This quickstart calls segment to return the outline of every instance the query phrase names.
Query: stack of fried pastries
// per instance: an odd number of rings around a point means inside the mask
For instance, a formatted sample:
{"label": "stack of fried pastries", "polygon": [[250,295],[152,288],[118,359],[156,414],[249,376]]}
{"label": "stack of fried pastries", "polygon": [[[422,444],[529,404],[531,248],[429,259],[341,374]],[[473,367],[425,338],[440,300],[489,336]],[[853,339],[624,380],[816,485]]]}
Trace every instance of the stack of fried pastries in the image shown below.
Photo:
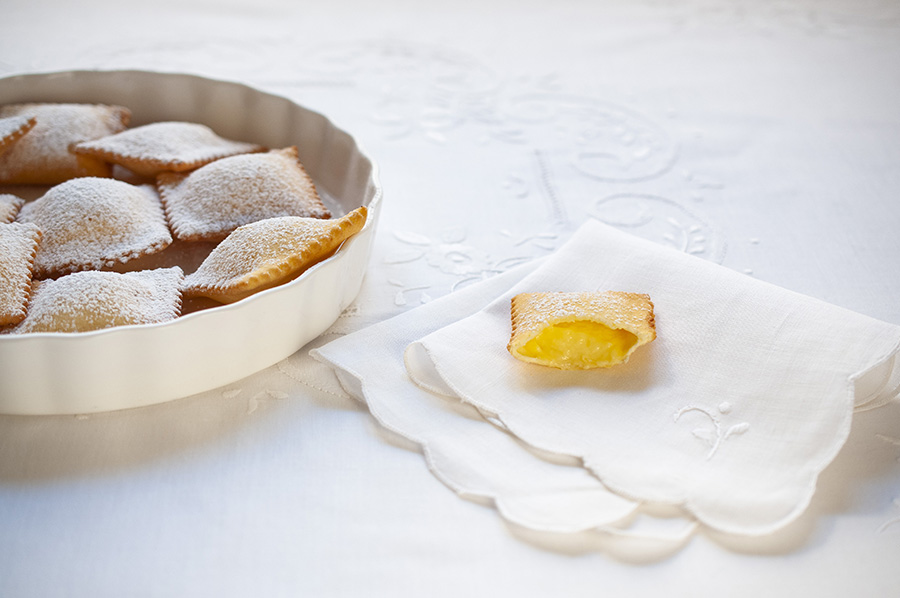
{"label": "stack of fried pastries", "polygon": [[199,123],[163,122],[128,128],[132,113],[124,106],[31,103],[0,106],[0,335],[45,332],[83,332],[125,325],[155,324],[180,317],[187,302],[202,300],[201,306],[231,303],[297,278],[311,266],[335,253],[343,242],[361,230],[367,217],[364,206],[340,218],[333,218],[299,159],[297,147],[269,149],[254,143],[227,139]]}

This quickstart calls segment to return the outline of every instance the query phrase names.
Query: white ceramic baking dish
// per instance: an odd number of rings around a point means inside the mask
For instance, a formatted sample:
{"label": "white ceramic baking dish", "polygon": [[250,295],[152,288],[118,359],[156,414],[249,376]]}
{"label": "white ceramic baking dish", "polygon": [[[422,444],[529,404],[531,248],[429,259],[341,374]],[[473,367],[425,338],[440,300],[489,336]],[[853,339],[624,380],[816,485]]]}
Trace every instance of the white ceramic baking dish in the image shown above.
{"label": "white ceramic baking dish", "polygon": [[357,295],[367,267],[382,197],[376,166],[350,135],[334,126],[328,119],[289,100],[236,83],[212,80],[196,76],[135,71],[75,71],[0,78],[0,104],[24,102],[83,102],[120,104],[132,110],[131,127],[165,119],[205,123],[223,136],[276,148],[297,145],[301,160],[336,215],[366,204],[369,216],[365,228],[332,257],[308,270],[300,278],[233,304],[191,313],[164,324],[122,327],[86,333],[58,334],[0,335],[0,414],[76,414],[130,408],[164,402],[219,387],[261,370],[294,353],[326,330]]}

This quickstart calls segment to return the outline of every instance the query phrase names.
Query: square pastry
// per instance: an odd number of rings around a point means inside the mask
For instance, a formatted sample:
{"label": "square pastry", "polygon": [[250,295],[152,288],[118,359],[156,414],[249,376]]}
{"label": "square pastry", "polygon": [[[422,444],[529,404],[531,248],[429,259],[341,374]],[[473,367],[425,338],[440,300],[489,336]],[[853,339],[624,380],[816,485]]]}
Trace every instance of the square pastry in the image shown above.
{"label": "square pastry", "polygon": [[262,153],[244,154],[215,161],[187,174],[163,173],[157,177],[157,185],[175,238],[187,241],[220,241],[240,226],[268,218],[287,216],[319,218],[330,218],[330,213],[321,200],[313,182],[299,161],[296,146]]}
{"label": "square pastry", "polygon": [[134,185],[113,179],[90,177],[82,177],[54,186],[38,199],[23,206],[17,217],[17,222],[29,222],[38,226],[45,237],[35,259],[35,277],[40,278],[56,276],[76,271],[108,267],[165,249],[172,240],[158,196],[152,185]]}
{"label": "square pastry", "polygon": [[512,298],[510,307],[511,323],[511,336],[507,349],[516,358],[522,361],[560,369],[589,369],[614,366],[625,362],[638,347],[653,341],[656,337],[654,307],[648,295],[644,294],[614,291],[600,292],[551,292],[521,293]]}
{"label": "square pastry", "polygon": [[73,147],[72,151],[79,155],[89,156],[122,166],[141,176],[154,177],[164,171],[179,172],[192,170],[218,159],[239,154],[266,151],[259,145],[222,138],[207,126],[198,123],[178,122],[157,122],[129,129],[104,138],[80,143]]}
{"label": "square pastry", "polygon": [[8,223],[13,222],[18,212],[25,203],[24,199],[11,194],[0,194],[0,223]]}
{"label": "square pastry", "polygon": [[36,119],[32,116],[22,115],[0,118],[0,154],[3,153],[36,125]]}
{"label": "square pastry", "polygon": [[11,224],[0,224],[0,326],[18,323],[25,318],[27,302],[31,291],[33,264],[37,248],[42,237],[37,225],[12,223]]}
{"label": "square pastry", "polygon": [[231,303],[261,291],[293,280],[313,265],[331,256],[343,242],[363,229],[367,216],[367,208],[362,206],[340,218],[327,220],[289,216],[266,219],[245,225],[235,230],[213,250],[196,271],[185,278],[184,291],[187,297],[206,297],[222,303]]}
{"label": "square pastry", "polygon": [[55,279],[36,281],[28,304],[26,317],[9,332],[15,334],[45,332],[85,332],[120,326],[161,323],[178,318],[181,310],[181,284],[184,272],[178,267],[123,273],[90,271],[78,272]]}
{"label": "square pastry", "polygon": [[0,155],[0,183],[23,184],[56,184],[75,177],[86,176],[111,177],[111,166],[105,162],[92,157],[75,155],[69,151],[69,146],[83,141],[107,136],[125,129],[131,115],[127,108],[116,106],[85,104],[56,104],[33,103],[0,106],[0,118],[19,117],[34,118],[34,127]]}

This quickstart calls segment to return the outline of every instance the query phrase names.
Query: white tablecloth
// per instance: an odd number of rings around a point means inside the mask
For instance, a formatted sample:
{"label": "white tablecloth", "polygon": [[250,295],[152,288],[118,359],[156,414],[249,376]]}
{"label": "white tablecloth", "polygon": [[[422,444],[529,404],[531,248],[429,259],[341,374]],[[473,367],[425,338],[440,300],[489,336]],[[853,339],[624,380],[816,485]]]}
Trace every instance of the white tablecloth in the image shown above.
{"label": "white tablecloth", "polygon": [[[412,3],[165,0],[140,6],[102,0],[70,3],[36,0],[0,7],[0,75],[74,69],[139,69],[188,73],[244,82],[323,112],[360,139],[379,164],[386,197],[371,267],[358,300],[322,341],[407,310],[553,250],[589,217],[772,283],[895,324],[900,324],[900,201],[900,4],[894,0],[780,0],[457,2],[425,7]],[[900,404],[858,414],[848,443],[824,474],[808,512],[777,536],[740,540],[703,531],[675,552],[611,552],[587,536],[538,534],[504,524],[490,506],[460,499],[428,472],[415,448],[377,427],[363,406],[333,390],[322,367],[300,355],[226,388],[156,407],[79,417],[0,417],[0,596],[272,596],[647,595],[704,596],[891,595],[900,585]]]}

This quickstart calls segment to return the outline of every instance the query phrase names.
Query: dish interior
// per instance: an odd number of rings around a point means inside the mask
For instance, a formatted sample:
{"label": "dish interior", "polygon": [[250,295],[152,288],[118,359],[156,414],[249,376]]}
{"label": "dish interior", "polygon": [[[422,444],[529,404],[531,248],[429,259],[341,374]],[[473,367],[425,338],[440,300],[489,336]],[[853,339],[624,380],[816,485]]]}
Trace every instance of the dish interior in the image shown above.
{"label": "dish interior", "polygon": [[[324,332],[356,297],[364,277],[380,209],[381,191],[376,168],[351,135],[335,127],[326,117],[286,99],[236,83],[212,80],[196,76],[135,71],[77,71],[0,78],[0,104],[27,102],[70,102],[119,104],[132,110],[131,127],[158,121],[178,120],[205,124],[224,137],[278,148],[297,145],[300,159],[329,209],[336,217],[365,204],[370,212],[365,227],[332,257],[316,265],[291,282],[226,306],[186,302],[186,315],[166,323],[71,334],[0,335],[0,414],[76,414],[136,407],[172,400],[228,384],[284,359]],[[214,245],[188,247],[177,243],[162,253],[125,266],[126,270],[175,265],[192,272]],[[46,189],[5,185],[0,192],[11,192],[32,201]]]}

